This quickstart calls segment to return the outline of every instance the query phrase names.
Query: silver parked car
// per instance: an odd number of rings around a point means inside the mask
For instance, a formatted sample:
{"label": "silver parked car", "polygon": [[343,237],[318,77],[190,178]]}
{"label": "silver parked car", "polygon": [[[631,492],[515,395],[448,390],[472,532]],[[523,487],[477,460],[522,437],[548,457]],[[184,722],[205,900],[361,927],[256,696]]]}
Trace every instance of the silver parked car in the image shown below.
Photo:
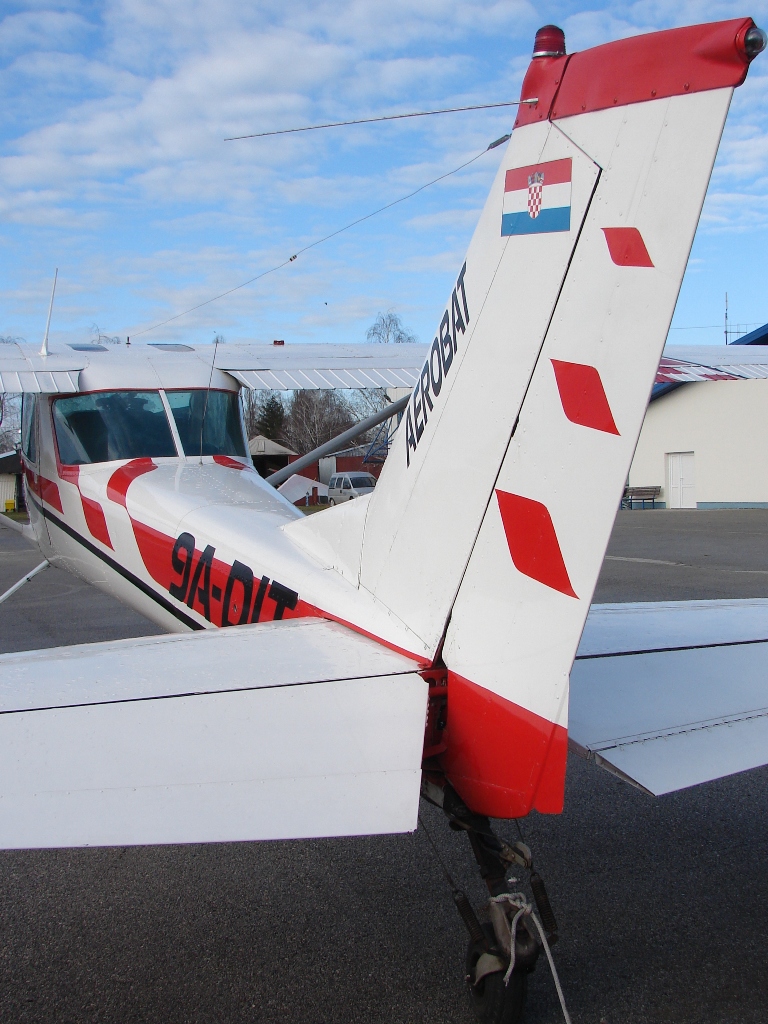
{"label": "silver parked car", "polygon": [[376,485],[376,478],[370,474],[354,472],[343,474],[338,474],[331,477],[328,487],[329,504],[334,505],[370,493]]}

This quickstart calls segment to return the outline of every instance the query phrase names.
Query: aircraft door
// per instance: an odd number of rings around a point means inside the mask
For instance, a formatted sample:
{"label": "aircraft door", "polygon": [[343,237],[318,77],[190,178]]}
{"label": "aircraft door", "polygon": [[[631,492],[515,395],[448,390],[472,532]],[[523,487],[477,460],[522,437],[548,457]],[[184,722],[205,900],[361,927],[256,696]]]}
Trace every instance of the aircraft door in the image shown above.
{"label": "aircraft door", "polygon": [[33,393],[25,393],[22,397],[21,440],[21,452],[24,469],[24,498],[26,507],[39,544],[45,553],[50,549],[50,540],[45,520],[41,508],[41,495],[42,491],[39,465],[41,445],[40,426],[40,396]]}

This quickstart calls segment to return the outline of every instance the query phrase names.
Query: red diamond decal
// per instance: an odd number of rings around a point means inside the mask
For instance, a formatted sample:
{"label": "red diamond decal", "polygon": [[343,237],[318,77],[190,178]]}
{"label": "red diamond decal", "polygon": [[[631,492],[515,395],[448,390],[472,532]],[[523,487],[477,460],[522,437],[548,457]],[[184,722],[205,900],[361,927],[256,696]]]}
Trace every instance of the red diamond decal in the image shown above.
{"label": "red diamond decal", "polygon": [[620,266],[654,267],[641,234],[637,228],[631,227],[624,228],[602,228],[604,233],[613,263]]}
{"label": "red diamond decal", "polygon": [[618,433],[599,373],[596,368],[590,365],[574,363],[551,359],[564,412],[569,421],[588,427],[617,435]]}
{"label": "red diamond decal", "polygon": [[571,584],[551,518],[546,506],[534,500],[499,490],[495,490],[506,537],[513,562],[518,571],[539,582],[568,596],[578,598]]}

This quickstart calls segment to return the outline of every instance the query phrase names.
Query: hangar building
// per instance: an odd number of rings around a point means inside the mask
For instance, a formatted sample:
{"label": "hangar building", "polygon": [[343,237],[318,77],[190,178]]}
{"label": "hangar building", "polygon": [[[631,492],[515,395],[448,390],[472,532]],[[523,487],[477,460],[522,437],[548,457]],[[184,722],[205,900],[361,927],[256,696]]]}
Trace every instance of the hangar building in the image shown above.
{"label": "hangar building", "polygon": [[[664,508],[729,508],[768,507],[768,383],[768,378],[655,385],[627,481],[630,487],[661,487],[655,506]],[[768,328],[768,324],[732,343],[740,345],[768,345]]]}

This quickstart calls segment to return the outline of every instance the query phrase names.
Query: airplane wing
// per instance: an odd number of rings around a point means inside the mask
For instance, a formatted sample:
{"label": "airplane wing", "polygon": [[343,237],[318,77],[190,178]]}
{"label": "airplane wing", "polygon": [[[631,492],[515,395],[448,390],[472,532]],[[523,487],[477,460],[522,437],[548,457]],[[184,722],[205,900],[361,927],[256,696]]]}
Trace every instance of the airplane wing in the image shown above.
{"label": "airplane wing", "polygon": [[[83,345],[69,353],[62,349],[42,358],[34,346],[14,345],[0,347],[0,393],[72,393],[78,391],[80,371],[123,362],[133,366],[142,361],[151,361],[155,370],[175,372],[183,359],[210,365],[210,357],[215,355],[215,367],[233,376],[243,387],[259,390],[414,388],[430,347],[414,343],[398,345],[326,344],[279,346],[256,344],[222,344],[214,351],[212,347],[163,344],[108,349],[93,345]],[[666,348],[656,375],[656,383],[678,383],[768,377],[768,356],[763,347],[731,346],[679,346]]]}
{"label": "airplane wing", "polygon": [[768,763],[768,599],[676,602],[597,605],[591,608],[571,674],[569,736],[570,748],[653,795],[660,795]]}
{"label": "airplane wing", "polygon": [[[54,394],[100,389],[103,374],[139,383],[145,380],[171,387],[181,371],[188,376],[192,367],[197,371],[203,386],[209,381],[212,358],[216,368],[230,374],[248,389],[262,390],[414,388],[430,347],[415,343],[391,345],[334,344],[281,346],[254,344],[189,345],[156,343],[130,346],[106,346],[90,344],[60,346],[43,357],[33,345],[12,343],[0,346],[0,393],[39,393]],[[88,370],[85,380],[81,382],[80,373]]]}
{"label": "airplane wing", "polygon": [[666,347],[657,372],[656,383],[679,383],[768,377],[768,348],[761,346],[750,347],[735,345],[723,346],[678,346]]}
{"label": "airplane wing", "polygon": [[0,656],[0,848],[173,843],[311,837],[410,831],[416,828],[428,685],[418,674],[415,662],[335,623],[320,619],[304,619],[202,632],[151,637]]}
{"label": "airplane wing", "polygon": [[410,343],[396,345],[328,344],[276,346],[260,345],[220,345],[216,354],[215,366],[228,372],[245,386],[257,390],[329,389],[342,388],[363,389],[396,387],[413,388],[429,351],[428,345]]}
{"label": "airplane wing", "polygon": [[79,373],[87,364],[87,360],[77,351],[57,353],[43,357],[31,346],[13,344],[0,344],[0,394],[37,393],[55,394],[77,392]]}

